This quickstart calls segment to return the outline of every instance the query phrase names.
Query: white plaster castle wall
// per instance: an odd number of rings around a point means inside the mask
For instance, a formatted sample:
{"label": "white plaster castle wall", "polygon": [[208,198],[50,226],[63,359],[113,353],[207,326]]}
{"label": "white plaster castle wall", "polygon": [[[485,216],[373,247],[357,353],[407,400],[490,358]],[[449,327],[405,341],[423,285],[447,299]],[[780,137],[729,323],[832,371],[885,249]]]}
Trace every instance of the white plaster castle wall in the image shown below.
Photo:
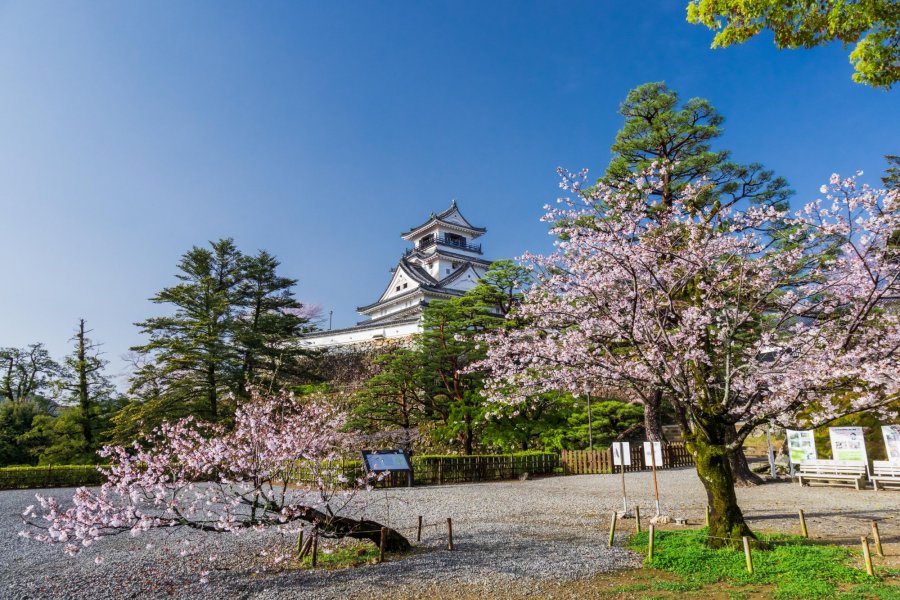
{"label": "white plaster castle wall", "polygon": [[325,332],[319,335],[304,338],[301,343],[306,347],[315,348],[353,344],[379,339],[391,339],[407,337],[421,331],[421,325],[417,322],[403,325],[393,325],[380,328],[370,328],[333,333]]}

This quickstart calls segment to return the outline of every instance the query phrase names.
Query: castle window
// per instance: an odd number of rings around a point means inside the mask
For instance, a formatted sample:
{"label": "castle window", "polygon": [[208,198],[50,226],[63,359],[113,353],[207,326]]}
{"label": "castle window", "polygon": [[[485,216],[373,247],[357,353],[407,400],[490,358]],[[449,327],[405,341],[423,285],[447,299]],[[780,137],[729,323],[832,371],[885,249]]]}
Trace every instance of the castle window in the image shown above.
{"label": "castle window", "polygon": [[405,283],[402,285],[403,289],[406,289],[407,287],[407,283]]}

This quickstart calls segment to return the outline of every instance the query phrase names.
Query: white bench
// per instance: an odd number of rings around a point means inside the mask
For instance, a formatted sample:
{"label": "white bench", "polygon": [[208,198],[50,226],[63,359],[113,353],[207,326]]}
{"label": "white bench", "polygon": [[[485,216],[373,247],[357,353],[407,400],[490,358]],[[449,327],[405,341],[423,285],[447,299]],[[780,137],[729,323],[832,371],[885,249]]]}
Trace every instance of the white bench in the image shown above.
{"label": "white bench", "polygon": [[876,491],[879,489],[879,482],[883,486],[886,484],[893,484],[900,485],[900,463],[892,463],[888,461],[873,461],[873,472],[871,479],[873,486]]}
{"label": "white bench", "polygon": [[801,485],[809,485],[809,480],[838,481],[852,482],[859,491],[861,483],[865,488],[867,477],[866,463],[829,460],[802,461],[798,466],[798,481]]}

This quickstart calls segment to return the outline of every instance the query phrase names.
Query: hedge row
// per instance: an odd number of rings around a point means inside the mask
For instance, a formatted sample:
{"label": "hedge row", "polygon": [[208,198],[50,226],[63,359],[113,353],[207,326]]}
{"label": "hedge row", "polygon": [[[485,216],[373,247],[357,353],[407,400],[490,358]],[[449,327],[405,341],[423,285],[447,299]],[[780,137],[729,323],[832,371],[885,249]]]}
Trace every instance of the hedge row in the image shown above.
{"label": "hedge row", "polygon": [[12,467],[0,468],[0,490],[64,487],[71,487],[99,485],[104,481],[103,475],[92,465],[62,465],[64,466]]}
{"label": "hedge row", "polygon": [[[513,479],[527,473],[534,475],[549,475],[559,470],[560,460],[558,454],[539,452],[523,452],[518,454],[461,456],[449,455],[417,455],[412,458],[415,484],[428,485]],[[64,466],[18,467],[0,468],[0,490],[101,485],[103,477],[94,465],[66,465]],[[335,461],[329,466],[334,474],[341,473],[350,481],[355,481],[362,473],[362,460]],[[289,477],[294,483],[312,483],[312,474],[302,465],[298,465]],[[380,486],[406,486],[406,473],[395,473],[379,482]]]}

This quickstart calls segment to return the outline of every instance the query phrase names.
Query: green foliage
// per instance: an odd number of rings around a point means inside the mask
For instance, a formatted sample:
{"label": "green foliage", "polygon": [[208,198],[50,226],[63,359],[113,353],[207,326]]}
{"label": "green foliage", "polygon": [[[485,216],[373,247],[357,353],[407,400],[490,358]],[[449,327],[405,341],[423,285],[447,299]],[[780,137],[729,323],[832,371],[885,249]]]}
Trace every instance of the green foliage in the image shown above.
{"label": "green foliage", "polygon": [[[768,550],[753,549],[754,575],[747,574],[742,548],[729,548],[713,549],[706,545],[707,529],[655,532],[654,559],[645,561],[647,566],[675,573],[685,579],[686,585],[701,585],[723,582],[739,585],[756,584],[774,584],[776,598],[837,598],[836,586],[851,585],[846,597],[899,597],[900,591],[896,585],[888,585],[868,576],[865,571],[850,566],[852,558],[850,550],[841,546],[811,544],[809,540],[795,536],[779,535],[770,536],[764,541],[772,548]],[[643,532],[632,537],[629,542],[630,549],[641,552],[647,551],[648,533]],[[875,573],[892,574],[892,570],[880,569]]]}
{"label": "green foliage", "polygon": [[81,465],[61,465],[63,466],[33,467],[8,467],[0,468],[0,490],[11,489],[29,489],[59,487],[72,487],[92,485],[100,485],[105,479],[95,466]]}
{"label": "green foliage", "polygon": [[297,281],[277,275],[279,262],[264,250],[253,256],[243,255],[230,238],[211,243],[209,248],[194,247],[183,255],[179,263],[178,284],[164,289],[152,298],[153,302],[171,307],[171,315],[150,318],[137,324],[150,341],[132,349],[138,353],[138,364],[132,379],[131,392],[144,403],[133,405],[115,421],[117,438],[125,438],[142,428],[151,428],[165,418],[173,419],[190,414],[212,421],[227,419],[234,409],[234,400],[245,397],[247,384],[272,389],[289,384],[304,370],[300,359],[308,354],[296,341],[309,325],[291,290]]}
{"label": "green foliage", "polygon": [[24,465],[34,463],[34,457],[28,445],[22,443],[20,437],[31,429],[36,418],[49,415],[49,402],[39,399],[13,401],[9,400],[0,400],[0,465]]}
{"label": "green foliage", "polygon": [[849,58],[855,68],[854,81],[878,88],[890,89],[900,78],[900,4],[894,0],[691,0],[687,8],[687,21],[704,25],[717,32],[711,47],[725,47],[745,42],[767,29],[774,33],[774,42],[778,48],[811,48],[837,41],[847,45],[857,43]]}
{"label": "green foliage", "polygon": [[[336,545],[320,549],[317,559],[317,567],[335,569],[359,566],[377,561],[380,551],[373,543],[365,542]],[[312,568],[312,558],[311,553],[303,558],[299,565],[305,568]]]}
{"label": "green foliage", "polygon": [[785,180],[764,169],[760,164],[741,165],[730,160],[728,150],[714,150],[711,144],[723,134],[724,117],[705,99],[693,98],[679,105],[679,95],[661,82],[652,82],[636,87],[630,91],[618,111],[626,119],[611,148],[613,157],[601,182],[621,191],[636,190],[640,187],[633,174],[648,169],[653,163],[670,165],[670,170],[649,193],[664,205],[668,205],[690,184],[706,178],[708,182],[695,200],[701,205],[730,205],[742,202],[785,208],[787,200],[792,193]]}
{"label": "green foliage", "polygon": [[428,405],[428,400],[424,391],[425,385],[422,356],[415,350],[401,347],[377,357],[374,362],[380,371],[367,381],[363,390],[355,395],[347,425],[352,429],[370,432],[390,430],[403,430],[403,439],[401,446],[407,450],[411,450],[415,432],[419,424],[423,422]]}

